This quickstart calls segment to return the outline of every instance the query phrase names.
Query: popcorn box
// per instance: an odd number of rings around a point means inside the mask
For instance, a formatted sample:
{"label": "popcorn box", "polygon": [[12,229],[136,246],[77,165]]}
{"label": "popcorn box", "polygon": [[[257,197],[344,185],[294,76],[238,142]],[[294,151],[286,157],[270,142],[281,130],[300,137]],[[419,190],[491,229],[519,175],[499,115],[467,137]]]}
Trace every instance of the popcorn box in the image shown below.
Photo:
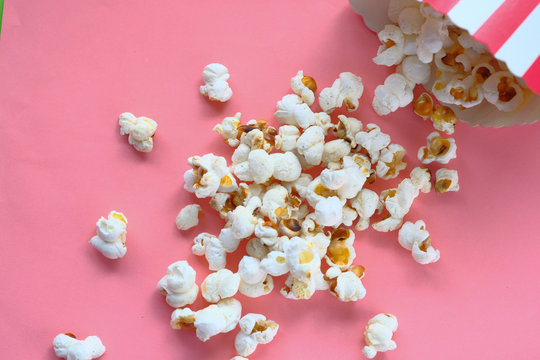
{"label": "popcorn box", "polygon": [[[479,125],[485,127],[500,127],[534,123],[540,119],[540,24],[540,3],[536,0],[424,0],[436,10],[446,15],[458,26],[466,30],[478,41],[486,45],[490,51],[497,59],[505,62],[510,70],[524,87],[524,102],[516,109],[509,112],[501,112],[494,106],[486,102],[471,108],[461,108],[455,105],[449,105],[454,111],[459,119],[467,122],[474,126]],[[378,0],[375,5],[373,1],[367,0],[349,0],[350,5],[355,12],[362,16],[367,27],[373,31],[378,32],[387,24],[393,23],[388,19],[387,10],[391,0]],[[435,79],[433,74],[431,79],[425,86],[429,92]],[[373,57],[378,50],[373,49]],[[415,0],[400,0],[404,2]]]}

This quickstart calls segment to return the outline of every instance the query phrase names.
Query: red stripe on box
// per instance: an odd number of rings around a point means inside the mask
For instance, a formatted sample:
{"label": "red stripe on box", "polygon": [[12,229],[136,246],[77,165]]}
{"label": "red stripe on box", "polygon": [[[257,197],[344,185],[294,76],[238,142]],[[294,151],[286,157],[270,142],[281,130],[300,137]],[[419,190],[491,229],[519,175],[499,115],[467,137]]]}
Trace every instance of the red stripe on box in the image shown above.
{"label": "red stripe on box", "polygon": [[460,0],[421,0],[428,3],[436,10],[441,13],[447,14],[459,1]]}
{"label": "red stripe on box", "polygon": [[528,86],[534,91],[539,94],[540,94],[540,57],[538,57],[532,65],[523,76]]}
{"label": "red stripe on box", "polygon": [[[477,31],[473,36],[479,41],[487,45],[491,53],[495,54],[509,38],[539,3],[539,0],[506,0],[488,19]],[[538,46],[538,44],[532,44],[530,45]]]}

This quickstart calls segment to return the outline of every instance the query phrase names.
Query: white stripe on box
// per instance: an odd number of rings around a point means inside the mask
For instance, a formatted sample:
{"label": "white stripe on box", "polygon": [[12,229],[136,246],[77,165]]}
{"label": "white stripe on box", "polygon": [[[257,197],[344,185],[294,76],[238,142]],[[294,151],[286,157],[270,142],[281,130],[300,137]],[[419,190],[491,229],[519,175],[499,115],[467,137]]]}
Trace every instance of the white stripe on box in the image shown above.
{"label": "white stripe on box", "polygon": [[449,11],[448,16],[459,26],[468,30],[470,34],[474,34],[498,8],[505,0],[461,0]]}
{"label": "white stripe on box", "polygon": [[540,55],[540,3],[527,17],[524,21],[496,53],[495,56],[499,59],[504,60],[514,75],[521,76],[526,72]]}

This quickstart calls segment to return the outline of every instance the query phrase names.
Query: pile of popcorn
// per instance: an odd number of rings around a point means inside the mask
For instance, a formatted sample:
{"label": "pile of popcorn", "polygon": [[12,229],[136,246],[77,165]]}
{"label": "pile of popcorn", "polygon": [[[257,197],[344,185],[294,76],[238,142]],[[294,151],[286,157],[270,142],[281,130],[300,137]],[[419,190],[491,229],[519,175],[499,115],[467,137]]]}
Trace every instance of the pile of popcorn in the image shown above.
{"label": "pile of popcorn", "polygon": [[417,84],[427,85],[432,82],[431,91],[441,103],[457,105],[461,108],[469,108],[479,105],[485,100],[502,111],[514,111],[524,102],[524,88],[503,62],[497,60],[489,52],[486,46],[478,42],[466,31],[454,25],[448,17],[432,9],[429,4],[415,0],[389,0],[388,17],[392,23],[387,25],[377,34],[382,44],[373,60],[377,64],[391,67],[397,65],[395,73],[388,76],[384,83],[376,88],[372,104],[375,111],[380,115],[385,115],[409,104],[413,99],[413,90]]}

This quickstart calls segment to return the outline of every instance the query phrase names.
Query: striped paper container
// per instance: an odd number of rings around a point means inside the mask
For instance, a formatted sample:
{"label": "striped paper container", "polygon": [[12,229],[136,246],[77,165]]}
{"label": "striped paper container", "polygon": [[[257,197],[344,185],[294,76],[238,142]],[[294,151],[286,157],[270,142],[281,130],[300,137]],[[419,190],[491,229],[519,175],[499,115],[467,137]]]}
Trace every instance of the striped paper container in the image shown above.
{"label": "striped paper container", "polygon": [[[469,109],[462,110],[453,106],[460,119],[475,125],[500,127],[519,124],[532,123],[540,119],[540,75],[540,0],[422,0],[428,3],[436,10],[447,15],[455,24],[467,30],[477,40],[485,44],[496,58],[505,62],[514,75],[522,79],[532,91],[527,91],[525,104],[513,112],[505,113],[499,111],[489,104],[485,104]],[[378,32],[388,23],[387,11],[389,0],[349,0],[350,4],[354,11],[363,16],[365,24],[372,30]]]}

